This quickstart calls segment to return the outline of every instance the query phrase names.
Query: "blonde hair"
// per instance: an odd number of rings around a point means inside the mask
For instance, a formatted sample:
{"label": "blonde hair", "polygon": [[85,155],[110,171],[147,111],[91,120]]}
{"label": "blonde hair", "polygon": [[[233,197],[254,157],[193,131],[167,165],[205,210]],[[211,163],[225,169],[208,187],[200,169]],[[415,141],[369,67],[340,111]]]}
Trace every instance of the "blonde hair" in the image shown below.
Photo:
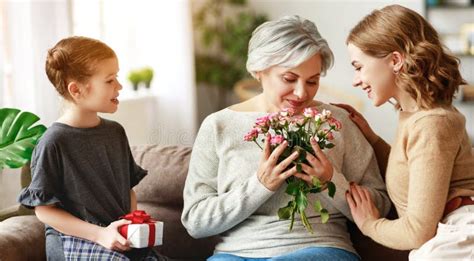
{"label": "blonde hair", "polygon": [[67,88],[69,81],[77,81],[84,84],[95,72],[97,63],[103,60],[116,57],[115,52],[108,46],[104,43],[98,40],[86,37],[75,36],[60,40],[54,47],[48,50],[45,68],[48,78],[62,97],[69,99],[70,97]]}
{"label": "blonde hair", "polygon": [[466,83],[459,71],[460,60],[452,55],[447,53],[440,41],[436,31],[422,16],[410,9],[397,5],[389,5],[379,10],[375,10],[364,18],[351,31],[345,43],[355,45],[368,55],[379,58],[385,57],[395,51],[400,52],[405,59],[396,81],[397,86],[404,88],[417,103],[421,109],[428,109],[440,106],[448,106],[452,104],[452,100],[460,85]]}
{"label": "blonde hair", "polygon": [[328,45],[327,41],[322,37],[314,23],[296,15],[291,16],[285,16],[277,20],[265,22],[255,29],[249,42],[248,57],[246,66],[249,73],[256,78],[256,72],[261,71],[276,65],[291,68],[296,67],[314,55],[320,52],[322,59],[322,75],[325,75],[326,71],[333,65],[334,57],[332,52]]}

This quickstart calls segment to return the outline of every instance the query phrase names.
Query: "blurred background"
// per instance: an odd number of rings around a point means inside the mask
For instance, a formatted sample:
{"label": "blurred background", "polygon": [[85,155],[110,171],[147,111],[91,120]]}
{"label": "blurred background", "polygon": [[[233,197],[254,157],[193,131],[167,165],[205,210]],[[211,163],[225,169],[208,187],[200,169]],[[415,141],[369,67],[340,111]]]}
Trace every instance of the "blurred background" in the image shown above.
{"label": "blurred background", "polygon": [[[40,116],[42,124],[48,126],[57,119],[61,111],[61,101],[46,76],[44,69],[46,52],[62,38],[74,35],[86,36],[102,40],[116,51],[120,65],[119,80],[124,87],[119,97],[120,105],[116,114],[101,116],[119,121],[125,128],[132,145],[155,143],[165,145],[192,145],[197,131],[203,119],[211,113],[256,95],[260,90],[245,69],[247,46],[251,33],[256,26],[267,20],[296,14],[315,22],[322,35],[326,38],[335,55],[335,64],[321,80],[321,86],[315,98],[327,102],[342,102],[351,104],[364,114],[375,131],[389,142],[393,141],[396,129],[396,112],[389,103],[375,110],[363,92],[351,86],[353,72],[344,41],[350,29],[363,17],[373,10],[389,4],[399,4],[419,12],[433,24],[440,34],[444,43],[461,61],[462,76],[469,82],[458,95],[455,105],[466,117],[469,136],[474,140],[474,20],[474,0],[408,0],[404,1],[368,0],[172,0],[0,0],[0,107],[13,107],[33,112]],[[14,203],[19,187],[19,171],[6,169],[0,175],[0,209]]]}

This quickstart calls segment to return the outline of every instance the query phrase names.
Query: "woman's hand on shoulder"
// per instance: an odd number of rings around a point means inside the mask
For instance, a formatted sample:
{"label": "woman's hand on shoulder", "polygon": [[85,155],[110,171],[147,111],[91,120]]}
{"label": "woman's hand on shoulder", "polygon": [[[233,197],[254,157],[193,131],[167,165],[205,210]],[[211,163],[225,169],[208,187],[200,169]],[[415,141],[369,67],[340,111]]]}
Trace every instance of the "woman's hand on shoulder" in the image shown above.
{"label": "woman's hand on shoulder", "polygon": [[97,236],[95,241],[99,244],[105,247],[105,248],[120,252],[128,251],[131,249],[128,241],[118,232],[119,226],[130,224],[131,221],[123,219],[113,222],[107,227],[100,227],[98,231]]}
{"label": "woman's hand on shoulder", "polygon": [[347,104],[335,103],[330,103],[333,105],[341,108],[349,112],[349,117],[358,127],[366,138],[368,142],[372,145],[379,139],[378,135],[374,132],[363,115],[359,113],[356,109],[351,106]]}
{"label": "woman's hand on shoulder", "polygon": [[294,152],[284,160],[277,164],[278,159],[288,145],[287,140],[282,143],[272,151],[270,147],[270,135],[266,135],[264,147],[258,170],[257,175],[260,182],[268,189],[272,191],[278,190],[279,188],[287,178],[297,173],[296,167],[286,170],[289,165],[298,157],[298,152]]}

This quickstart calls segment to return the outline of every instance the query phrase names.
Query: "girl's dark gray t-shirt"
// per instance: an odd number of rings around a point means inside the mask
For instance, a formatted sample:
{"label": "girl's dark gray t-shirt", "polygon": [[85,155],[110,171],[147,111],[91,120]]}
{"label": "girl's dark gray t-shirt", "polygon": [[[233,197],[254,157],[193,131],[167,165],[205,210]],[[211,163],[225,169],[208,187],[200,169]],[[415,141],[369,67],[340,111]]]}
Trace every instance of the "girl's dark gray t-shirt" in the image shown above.
{"label": "girl's dark gray t-shirt", "polygon": [[77,128],[55,122],[45,133],[39,141],[33,152],[31,164],[32,183],[20,192],[19,202],[27,207],[32,207],[44,205],[55,205],[83,220],[101,226],[106,226],[120,217],[130,212],[130,190],[148,173],[139,166],[134,161],[124,129],[119,123],[101,118],[100,125],[90,128]]}

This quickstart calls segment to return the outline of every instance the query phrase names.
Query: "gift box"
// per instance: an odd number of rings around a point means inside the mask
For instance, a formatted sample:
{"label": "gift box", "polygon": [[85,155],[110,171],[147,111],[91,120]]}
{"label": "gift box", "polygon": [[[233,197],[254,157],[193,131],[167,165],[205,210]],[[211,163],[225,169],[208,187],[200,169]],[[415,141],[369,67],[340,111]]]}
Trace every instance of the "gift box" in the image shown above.
{"label": "gift box", "polygon": [[152,219],[145,211],[137,210],[120,218],[125,219],[132,221],[131,224],[121,226],[119,229],[120,234],[124,237],[129,241],[132,248],[140,248],[151,247],[155,246],[162,245],[163,231],[163,223]]}

